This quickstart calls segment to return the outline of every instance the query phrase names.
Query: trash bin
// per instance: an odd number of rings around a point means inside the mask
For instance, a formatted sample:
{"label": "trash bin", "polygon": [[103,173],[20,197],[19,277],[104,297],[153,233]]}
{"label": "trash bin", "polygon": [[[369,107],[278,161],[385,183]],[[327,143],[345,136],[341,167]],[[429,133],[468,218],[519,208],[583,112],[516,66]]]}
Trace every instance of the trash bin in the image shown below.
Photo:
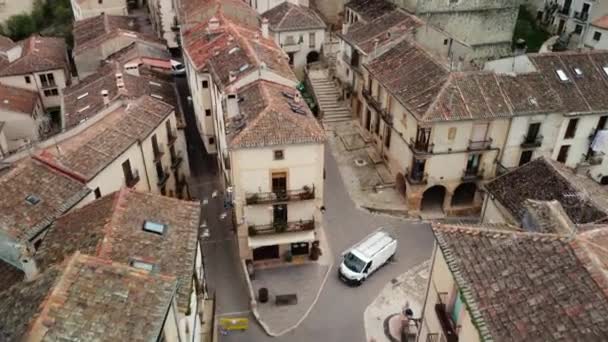
{"label": "trash bin", "polygon": [[263,287],[264,288],[260,288],[258,292],[258,299],[260,303],[264,303],[268,302],[268,289]]}

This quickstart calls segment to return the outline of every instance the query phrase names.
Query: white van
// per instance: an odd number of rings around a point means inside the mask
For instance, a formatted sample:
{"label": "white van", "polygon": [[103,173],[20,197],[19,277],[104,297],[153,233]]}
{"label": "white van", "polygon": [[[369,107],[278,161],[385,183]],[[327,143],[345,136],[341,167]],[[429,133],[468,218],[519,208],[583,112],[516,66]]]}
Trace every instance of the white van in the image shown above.
{"label": "white van", "polygon": [[357,244],[343,254],[344,258],[339,269],[339,277],[348,284],[354,284],[359,285],[370,275],[381,266],[394,256],[397,248],[397,240],[383,230],[381,229],[369,235]]}

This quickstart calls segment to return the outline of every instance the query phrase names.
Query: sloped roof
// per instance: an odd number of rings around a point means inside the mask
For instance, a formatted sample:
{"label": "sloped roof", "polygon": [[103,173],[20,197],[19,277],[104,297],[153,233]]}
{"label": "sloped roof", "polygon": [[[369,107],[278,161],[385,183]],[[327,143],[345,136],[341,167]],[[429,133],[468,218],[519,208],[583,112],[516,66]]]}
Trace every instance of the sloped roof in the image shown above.
{"label": "sloped roof", "polygon": [[124,264],[115,263],[76,253],[66,264],[53,267],[31,282],[23,282],[0,294],[0,340],[27,340],[54,341],[63,339],[74,340],[117,341],[144,341],[157,340],[161,334],[164,320],[170,306],[175,290],[175,278],[139,270]]}
{"label": "sloped roof", "polygon": [[342,37],[347,42],[366,54],[372,53],[375,49],[384,47],[401,40],[405,35],[409,34],[424,23],[416,17],[407,13],[400,9],[396,9],[368,22],[361,21],[354,23]]}
{"label": "sloped roof", "polygon": [[[186,311],[190,301],[191,286],[195,263],[200,215],[198,202],[190,202],[148,193],[142,193],[123,188],[118,192],[103,197],[62,217],[52,226],[44,240],[36,257],[44,268],[60,262],[76,251],[92,255],[119,263],[128,264],[134,260],[154,264],[155,272],[177,277],[177,301],[181,310]],[[144,221],[151,221],[166,225],[165,233],[161,235],[143,231]]]}
{"label": "sloped roof", "polygon": [[349,8],[361,16],[363,20],[368,21],[373,20],[389,12],[393,11],[396,7],[393,3],[385,0],[352,0],[343,5],[347,8]]}
{"label": "sloped roof", "polygon": [[[325,139],[324,131],[312,114],[303,100],[298,103],[291,99],[297,93],[296,89],[266,81],[257,81],[244,88],[238,93],[239,101],[240,117],[227,122],[226,129],[228,133],[229,147],[233,149],[244,148],[251,148],[281,145],[313,143],[323,143]],[[293,112],[292,108],[298,107],[299,113]]]}
{"label": "sloped roof", "polygon": [[[118,98],[137,99],[147,94],[178,109],[177,98],[174,84],[157,73],[151,72],[144,72],[145,66],[140,66],[140,76],[133,75],[120,66],[112,63],[103,66],[95,73],[86,77],[77,84],[67,87],[64,91],[64,105],[63,109],[67,127],[72,127],[96,115],[105,107],[104,98],[102,94],[104,90],[108,92],[108,98],[110,102]],[[118,88],[116,77],[117,73],[121,73],[124,85],[123,89]]]}
{"label": "sloped roof", "polygon": [[132,145],[144,139],[158,127],[173,111],[173,107],[146,94],[127,106],[123,106],[106,115],[101,119],[74,136],[42,151],[37,158],[51,166],[71,172],[74,176],[84,181],[88,181],[92,179],[109,165]]}
{"label": "sloped roof", "polygon": [[[599,50],[579,52],[532,54],[528,56],[536,71],[522,74],[513,74],[489,72],[450,72],[446,65],[431,55],[414,42],[404,40],[387,52],[369,63],[365,66],[374,77],[409,111],[421,121],[443,121],[484,119],[547,113],[595,113],[608,111],[608,97],[602,95],[608,93],[608,75],[603,69],[608,63],[608,52]],[[562,70],[568,78],[567,82],[560,80],[556,70]],[[573,69],[578,69],[582,75],[576,75]]]}
{"label": "sloped roof", "polygon": [[99,45],[106,41],[121,35],[124,36],[153,43],[164,45],[161,40],[153,36],[141,32],[139,25],[135,17],[129,16],[122,16],[103,14],[97,16],[74,22],[73,28],[74,44],[74,54],[78,54],[91,47]]}
{"label": "sloped roof", "polygon": [[[490,341],[596,341],[608,339],[608,299],[602,270],[588,258],[582,258],[588,250],[577,240],[564,235],[514,232],[435,224],[433,230],[438,245],[456,282],[468,311],[483,340]],[[593,255],[607,261],[605,250],[608,245],[604,245],[603,255]]]}
{"label": "sloped roof", "polygon": [[326,25],[317,13],[309,7],[301,6],[294,4],[289,1],[286,1],[262,14],[262,17],[268,19],[270,30],[277,32],[286,31],[317,29],[322,29],[326,27]]}
{"label": "sloped roof", "polygon": [[[8,171],[0,175],[0,226],[0,231],[18,240],[29,240],[46,228],[58,217],[65,213],[87,196],[91,190],[83,183],[30,158],[26,158],[13,164]],[[36,204],[31,204],[26,201],[27,196],[34,196],[41,200]]]}
{"label": "sloped roof", "polygon": [[[21,282],[24,278],[25,274],[18,268],[0,259],[0,293],[8,289],[15,284]],[[2,336],[0,331],[0,338]]]}
{"label": "sloped roof", "polygon": [[0,35],[0,51],[5,51],[15,46],[16,44],[8,37]]}
{"label": "sloped roof", "polygon": [[540,157],[514,170],[496,178],[485,185],[486,189],[501,205],[507,209],[516,220],[521,221],[525,212],[526,201],[530,199],[544,201],[551,201],[555,200],[559,202],[568,216],[576,224],[583,224],[597,221],[608,216],[608,192],[586,175],[578,175],[572,170],[557,162],[544,157]]}
{"label": "sloped roof", "polygon": [[39,94],[36,92],[20,88],[10,86],[0,83],[0,111],[5,110],[18,113],[23,113],[29,115],[33,113],[36,106],[40,101]]}
{"label": "sloped roof", "polygon": [[67,60],[67,47],[63,38],[47,37],[42,37],[38,35],[33,35],[28,38],[18,42],[22,49],[21,56],[12,62],[5,61],[5,63],[0,62],[0,76],[7,76],[27,74],[37,72],[59,69],[68,69]]}
{"label": "sloped roof", "polygon": [[608,29],[608,15],[604,15],[594,20],[592,23],[593,26],[598,27],[604,29]]}

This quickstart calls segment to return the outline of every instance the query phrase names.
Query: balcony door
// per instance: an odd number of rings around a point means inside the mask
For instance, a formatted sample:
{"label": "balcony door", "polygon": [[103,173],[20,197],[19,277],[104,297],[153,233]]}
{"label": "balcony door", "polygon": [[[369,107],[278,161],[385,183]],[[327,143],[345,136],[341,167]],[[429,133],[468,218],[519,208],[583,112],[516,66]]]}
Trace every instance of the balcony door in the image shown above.
{"label": "balcony door", "polygon": [[285,204],[279,204],[277,205],[273,205],[273,223],[277,224],[278,223],[286,223],[288,218],[288,212],[287,205]]}
{"label": "balcony door", "polygon": [[541,123],[532,123],[528,126],[528,130],[526,138],[526,142],[530,143],[534,143],[537,139],[540,128]]}
{"label": "balcony door", "polygon": [[272,192],[276,194],[285,194],[287,191],[287,173],[285,172],[278,172],[276,173],[272,173]]}
{"label": "balcony door", "polygon": [[467,161],[466,169],[466,173],[469,174],[477,174],[479,167],[481,154],[470,154]]}

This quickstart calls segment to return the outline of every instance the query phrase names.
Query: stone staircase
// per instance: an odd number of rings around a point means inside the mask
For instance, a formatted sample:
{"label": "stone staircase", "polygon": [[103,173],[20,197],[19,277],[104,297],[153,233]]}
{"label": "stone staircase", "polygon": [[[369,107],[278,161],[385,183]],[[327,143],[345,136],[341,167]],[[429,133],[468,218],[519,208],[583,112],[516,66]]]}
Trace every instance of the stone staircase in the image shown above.
{"label": "stone staircase", "polygon": [[351,119],[351,113],[349,108],[345,106],[342,102],[338,101],[340,95],[333,82],[330,81],[327,75],[327,70],[316,70],[309,72],[308,76],[316,97],[320,109],[323,114],[322,121],[323,124],[347,121]]}

